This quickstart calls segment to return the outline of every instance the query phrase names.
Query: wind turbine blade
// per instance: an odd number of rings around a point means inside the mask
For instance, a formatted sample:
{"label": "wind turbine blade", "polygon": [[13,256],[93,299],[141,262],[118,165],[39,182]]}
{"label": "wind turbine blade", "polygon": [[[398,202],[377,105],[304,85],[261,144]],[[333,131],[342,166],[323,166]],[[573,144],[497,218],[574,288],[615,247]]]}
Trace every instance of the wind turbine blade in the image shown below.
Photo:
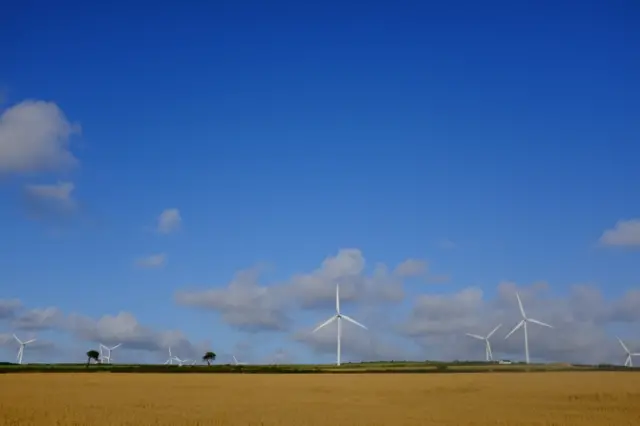
{"label": "wind turbine blade", "polygon": [[313,330],[313,333],[317,332],[319,330],[329,324],[336,320],[337,316],[334,315],[329,319],[318,326]]}
{"label": "wind turbine blade", "polygon": [[516,331],[522,327],[524,323],[524,320],[521,320],[505,337],[504,339],[506,340],[507,339]]}
{"label": "wind turbine blade", "polygon": [[336,312],[339,313],[340,313],[340,303],[339,288],[339,284],[337,284],[336,287]]}
{"label": "wind turbine blade", "polygon": [[35,339],[31,339],[22,343],[25,345],[36,341],[38,339],[33,338]]}
{"label": "wind turbine blade", "polygon": [[358,322],[352,318],[346,315],[341,315],[342,317],[343,318],[348,321],[366,330],[368,330],[367,327],[362,324]]}
{"label": "wind turbine blade", "polygon": [[476,334],[474,334],[466,333],[467,336],[477,339],[482,340],[484,340],[484,337],[480,336]]}
{"label": "wind turbine blade", "polygon": [[498,324],[486,337],[488,340],[502,325],[502,324]]}
{"label": "wind turbine blade", "polygon": [[13,335],[14,339],[21,344],[23,344],[23,343],[14,333]]}
{"label": "wind turbine blade", "polygon": [[526,315],[523,306],[522,302],[518,293],[517,291],[516,294],[516,295],[520,311],[523,318],[526,318]]}
{"label": "wind turbine blade", "polygon": [[123,344],[121,343],[117,345],[108,349],[113,350],[114,350],[118,348]]}
{"label": "wind turbine blade", "polygon": [[553,328],[553,326],[535,319],[529,318],[527,320],[532,323],[533,323],[550,328]]}
{"label": "wind turbine blade", "polygon": [[626,353],[630,353],[629,349],[627,347],[622,340],[618,337],[617,339],[622,347],[625,351]]}

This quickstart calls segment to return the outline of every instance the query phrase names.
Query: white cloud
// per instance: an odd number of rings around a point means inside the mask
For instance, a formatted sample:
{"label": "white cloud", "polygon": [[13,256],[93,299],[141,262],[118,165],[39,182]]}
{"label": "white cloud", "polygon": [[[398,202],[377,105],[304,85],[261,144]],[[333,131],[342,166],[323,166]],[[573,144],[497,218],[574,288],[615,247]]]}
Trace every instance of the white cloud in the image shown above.
{"label": "white cloud", "polygon": [[268,287],[259,285],[258,280],[261,268],[254,268],[238,272],[232,281],[224,288],[213,288],[205,290],[183,290],[176,293],[175,299],[178,304],[184,306],[209,310],[220,312],[224,321],[230,325],[249,331],[272,330],[282,331],[288,328],[289,320],[285,313],[286,300],[279,287]]}
{"label": "white cloud", "polygon": [[42,309],[31,309],[26,311],[21,314],[12,322],[12,326],[21,330],[44,330],[59,327],[64,318],[62,313],[57,307],[50,307]]}
{"label": "white cloud", "polygon": [[0,320],[13,318],[16,314],[22,307],[22,303],[17,299],[0,299]]}
{"label": "white cloud", "polygon": [[131,348],[150,350],[159,350],[172,345],[176,346],[186,340],[183,334],[177,331],[158,332],[139,323],[133,314],[126,312],[121,312],[116,315],[105,315],[96,320],[87,316],[73,314],[68,317],[64,327],[84,340],[111,345],[122,343]]}
{"label": "white cloud", "polygon": [[71,182],[59,182],[55,184],[27,185],[24,188],[25,200],[29,213],[37,217],[65,216],[75,211],[77,206],[76,200],[73,197],[72,193],[76,186]]}
{"label": "white cloud", "polygon": [[158,268],[164,266],[166,263],[166,254],[162,253],[151,255],[137,259],[135,263],[138,267],[145,268]]}
{"label": "white cloud", "polygon": [[[35,334],[31,333],[26,335],[17,334],[17,337],[24,341],[36,339],[36,341],[29,343],[26,347],[23,357],[23,362],[27,363],[36,361],[40,362],[47,359],[45,357],[49,356],[58,349],[53,342],[48,340],[39,338]],[[0,347],[4,348],[6,353],[10,356],[9,360],[13,361],[17,354],[19,348],[19,344],[15,339],[13,333],[0,333]]]}
{"label": "white cloud", "polygon": [[640,246],[640,219],[631,219],[629,220],[619,220],[612,229],[605,230],[600,238],[600,243],[606,246]]}
{"label": "white cloud", "polygon": [[495,298],[487,298],[481,289],[471,287],[449,294],[420,296],[416,301],[407,319],[399,328],[400,332],[423,347],[427,358],[458,359],[479,359],[483,357],[483,347],[476,340],[466,337],[465,333],[487,334],[497,323],[504,325],[491,340],[494,355],[517,359],[524,359],[522,333],[518,332],[505,341],[504,336],[519,322],[519,313],[515,296],[516,290],[520,294],[528,316],[554,325],[554,330],[534,325],[529,328],[530,353],[532,357],[551,361],[574,362],[619,362],[621,357],[620,348],[608,329],[615,324],[626,323],[630,326],[637,325],[640,320],[640,298],[633,290],[618,300],[608,302],[594,286],[574,285],[566,298],[551,297],[547,284],[542,282],[519,288],[514,282],[499,283]]}
{"label": "white cloud", "polygon": [[69,122],[60,108],[53,102],[26,100],[5,110],[0,117],[0,173],[21,173],[63,170],[76,165],[78,161],[69,149],[70,136],[80,132],[80,126]]}
{"label": "white cloud", "polygon": [[157,228],[157,232],[164,234],[169,234],[174,232],[180,229],[182,221],[182,218],[180,212],[177,208],[172,208],[168,209],[165,209],[160,215],[158,219]]}
{"label": "white cloud", "polygon": [[426,261],[417,259],[408,259],[396,267],[395,272],[398,276],[405,277],[413,277],[420,276],[424,275],[427,271],[428,265]]}
{"label": "white cloud", "polygon": [[[159,330],[139,323],[133,313],[121,312],[116,315],[104,315],[96,319],[89,316],[77,314],[66,314],[56,307],[19,311],[23,305],[15,300],[9,302],[0,300],[0,306],[16,307],[12,313],[10,325],[22,340],[38,338],[29,348],[47,350],[39,359],[43,361],[51,360],[52,343],[38,337],[34,332],[43,331],[65,332],[76,338],[80,344],[73,347],[75,355],[71,354],[74,360],[82,357],[87,349],[87,342],[96,346],[100,343],[110,346],[122,343],[123,347],[119,350],[122,355],[118,355],[118,359],[127,359],[137,362],[144,358],[145,353],[154,356],[156,362],[164,359],[168,347],[172,346],[181,357],[193,359],[200,357],[210,346],[209,342],[191,342],[184,333],[178,330]],[[0,334],[0,344],[13,344],[12,333]],[[132,355],[132,351],[139,351]]]}
{"label": "white cloud", "polygon": [[[372,331],[363,329],[346,321],[342,321],[341,357],[343,362],[356,362],[364,360],[404,360],[408,358],[408,351],[405,346],[399,346],[383,339]],[[337,350],[337,323],[335,322],[326,326],[314,333],[310,330],[300,330],[293,335],[295,340],[309,347],[314,353],[331,355],[335,359]]]}
{"label": "white cloud", "polygon": [[[640,326],[640,290],[631,290],[618,299],[608,300],[594,285],[574,285],[566,296],[560,297],[551,292],[548,283],[540,282],[524,287],[511,282],[501,282],[494,291],[485,292],[475,286],[444,294],[424,294],[416,298],[407,316],[400,320],[394,315],[386,316],[388,306],[377,306],[364,299],[360,307],[345,307],[346,313],[369,327],[369,332],[345,323],[343,345],[344,360],[423,359],[481,359],[484,353],[481,343],[467,337],[465,333],[485,334],[500,322],[503,326],[491,340],[495,356],[519,360],[524,358],[522,333],[517,333],[505,341],[504,336],[520,319],[514,292],[519,291],[528,315],[553,325],[554,330],[532,325],[529,330],[531,357],[548,361],[601,363],[622,363],[624,355],[613,335],[619,332],[630,348],[640,348],[640,343],[631,332]],[[211,346],[206,343],[193,343],[179,330],[159,330],[139,323],[134,315],[126,312],[94,318],[77,314],[65,315],[56,308],[22,310],[20,300],[0,301],[4,317],[21,338],[29,339],[29,332],[50,330],[66,331],[81,341],[111,345],[123,343],[123,352],[118,358],[140,362],[143,358],[140,351],[127,356],[130,350],[142,351],[164,361],[167,346],[179,348],[181,357],[197,357]],[[290,282],[270,287],[258,284],[259,268],[238,273],[229,287],[207,290],[203,292],[176,294],[178,303],[218,311],[228,324],[246,330],[287,330],[289,325],[296,326],[284,314],[293,314],[302,306],[290,291]],[[325,319],[325,314],[318,314],[308,328],[296,331],[288,336],[317,354],[335,354],[335,327],[331,325],[312,335],[310,328]],[[233,350],[248,359],[255,359],[245,345],[239,345]],[[79,357],[87,347],[84,343],[73,352]],[[411,349],[413,342],[421,349],[419,356]],[[221,348],[216,347],[223,363],[226,359]],[[0,336],[0,342],[11,343],[11,339]]]}
{"label": "white cloud", "polygon": [[399,272],[408,272],[408,265],[413,268],[410,272],[416,273],[416,264],[421,261],[412,260],[408,263],[404,262],[391,273],[386,265],[381,263],[376,264],[371,274],[367,275],[365,271],[366,261],[360,249],[351,248],[349,249],[340,249],[335,256],[327,257],[322,263],[320,267],[310,273],[294,275],[287,285],[287,293],[292,295],[301,307],[306,309],[326,306],[334,303],[337,283],[340,285],[340,291],[341,301],[346,302],[364,301],[371,302],[399,302],[404,298],[403,281],[404,275]]}
{"label": "white cloud", "polygon": [[[287,330],[289,319],[285,312],[292,312],[298,309],[317,309],[335,304],[336,283],[340,283],[340,296],[343,303],[360,301],[373,304],[398,302],[404,299],[403,277],[396,272],[390,273],[385,264],[377,264],[369,275],[364,272],[366,263],[360,249],[341,249],[335,256],[327,257],[317,269],[305,274],[296,274],[287,281],[262,286],[257,282],[262,269],[254,268],[239,272],[229,284],[223,287],[218,286],[208,289],[185,289],[176,293],[175,300],[179,305],[220,312],[224,321],[233,326],[254,331],[263,330]],[[414,267],[410,272],[417,272]]]}

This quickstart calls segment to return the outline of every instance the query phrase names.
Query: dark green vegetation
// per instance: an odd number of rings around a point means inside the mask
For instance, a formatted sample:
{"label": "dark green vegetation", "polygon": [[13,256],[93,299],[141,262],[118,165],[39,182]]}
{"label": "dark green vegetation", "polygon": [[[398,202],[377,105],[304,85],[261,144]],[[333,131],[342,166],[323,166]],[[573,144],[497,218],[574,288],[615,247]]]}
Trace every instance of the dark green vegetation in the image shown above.
{"label": "dark green vegetation", "polygon": [[193,365],[179,367],[175,365],[157,365],[95,364],[89,368],[84,364],[19,364],[0,363],[0,373],[24,373],[28,372],[47,373],[82,372],[141,373],[230,373],[286,374],[335,373],[339,374],[350,373],[464,373],[515,372],[602,371],[640,371],[640,368],[631,368],[603,364],[598,366],[562,364],[519,364],[503,365],[480,362],[367,362],[365,363],[348,363],[338,367],[334,365],[305,365],[301,364],[289,365]]}
{"label": "dark green vegetation", "polygon": [[213,352],[209,351],[205,353],[205,354],[202,358],[203,361],[207,362],[207,365],[210,366],[211,364],[211,362],[215,361],[216,357],[216,354]]}
{"label": "dark green vegetation", "polygon": [[86,354],[88,358],[87,361],[86,366],[88,367],[90,364],[91,360],[93,360],[97,363],[99,363],[99,357],[100,355],[98,351],[94,350],[89,350]]}

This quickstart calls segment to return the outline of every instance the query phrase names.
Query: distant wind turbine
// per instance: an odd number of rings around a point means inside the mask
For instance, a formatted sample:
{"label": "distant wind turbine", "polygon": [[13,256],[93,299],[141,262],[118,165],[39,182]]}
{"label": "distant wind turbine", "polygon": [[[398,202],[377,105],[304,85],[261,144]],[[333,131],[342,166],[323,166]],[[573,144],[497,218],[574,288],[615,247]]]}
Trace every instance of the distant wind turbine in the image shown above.
{"label": "distant wind turbine", "polygon": [[337,321],[337,366],[341,366],[341,349],[342,319],[352,323],[366,330],[367,330],[367,327],[348,316],[341,313],[340,308],[339,283],[336,287],[336,314],[321,324],[313,330],[313,333],[330,324],[335,321]]}
{"label": "distant wind turbine", "polygon": [[100,357],[101,363],[105,363],[110,364],[112,363],[111,354],[112,351],[118,348],[123,344],[121,343],[111,347],[107,347],[106,345],[100,344]]}
{"label": "distant wind turbine", "polygon": [[527,324],[532,323],[546,327],[553,328],[553,326],[535,319],[527,317],[520,298],[518,293],[516,291],[516,297],[518,302],[519,308],[522,318],[522,320],[505,336],[505,340],[509,338],[514,332],[523,327],[524,334],[525,350],[525,355],[526,363],[529,364],[530,363],[528,339]]}
{"label": "distant wind turbine", "polygon": [[14,333],[13,335],[14,339],[18,342],[20,346],[17,355],[16,359],[18,364],[22,364],[24,349],[26,345],[36,341],[38,339],[31,339],[27,341],[21,341]]}
{"label": "distant wind turbine", "polygon": [[479,340],[483,340],[485,343],[486,362],[487,361],[492,361],[493,359],[491,347],[489,340],[490,337],[500,328],[502,324],[498,324],[487,336],[484,337],[476,334],[472,334],[468,333],[466,335]]}
{"label": "distant wind turbine", "polygon": [[244,362],[239,362],[235,356],[233,355],[232,355],[234,362],[235,365],[245,365],[248,363]]}
{"label": "distant wind turbine", "polygon": [[169,354],[169,358],[164,362],[164,365],[173,365],[173,361],[177,362],[178,366],[182,366],[186,363],[192,361],[188,359],[182,359],[177,356],[173,355],[172,354],[171,347],[169,347],[168,350]]}
{"label": "distant wind turbine", "polygon": [[173,365],[173,360],[174,362],[175,358],[176,357],[172,356],[171,347],[168,347],[169,358],[164,362],[164,365],[170,364],[168,365]]}
{"label": "distant wind turbine", "polygon": [[640,356],[640,353],[632,353],[625,344],[620,338],[617,338],[620,344],[626,353],[627,357],[624,364],[625,367],[633,367],[632,358],[632,357],[636,356]]}
{"label": "distant wind turbine", "polygon": [[179,367],[183,367],[182,366],[192,360],[186,359],[180,359],[180,358],[176,356],[174,358],[178,364]]}

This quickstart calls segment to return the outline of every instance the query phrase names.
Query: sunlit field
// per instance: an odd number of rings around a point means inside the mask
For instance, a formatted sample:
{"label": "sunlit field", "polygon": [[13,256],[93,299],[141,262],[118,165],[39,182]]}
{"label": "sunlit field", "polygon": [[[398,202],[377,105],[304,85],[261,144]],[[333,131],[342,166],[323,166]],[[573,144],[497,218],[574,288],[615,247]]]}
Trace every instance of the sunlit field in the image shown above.
{"label": "sunlit field", "polygon": [[568,373],[408,374],[312,374],[308,375],[208,374],[120,374],[98,373],[43,374],[37,373],[0,375],[0,425],[137,425],[272,425],[276,426],[337,425],[353,426],[364,425],[476,425],[559,425],[594,425],[640,426],[640,374],[614,372]]}

